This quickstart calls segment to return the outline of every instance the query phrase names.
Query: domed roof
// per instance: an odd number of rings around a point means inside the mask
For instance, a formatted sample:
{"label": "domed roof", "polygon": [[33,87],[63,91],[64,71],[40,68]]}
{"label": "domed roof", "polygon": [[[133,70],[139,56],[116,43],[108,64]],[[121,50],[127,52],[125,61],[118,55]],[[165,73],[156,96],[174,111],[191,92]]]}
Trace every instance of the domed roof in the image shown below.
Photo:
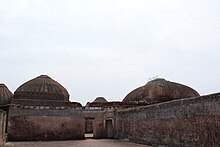
{"label": "domed roof", "polygon": [[14,93],[14,98],[17,99],[29,99],[46,100],[56,100],[65,101],[69,101],[69,95],[67,90],[60,84],[48,76],[46,75],[42,75],[29,81],[20,86]]}
{"label": "domed roof", "polygon": [[123,100],[124,103],[143,103],[150,104],[162,102],[171,100],[184,98],[195,97],[199,96],[199,93],[193,89],[187,86],[181,84],[168,81],[167,81],[164,79],[156,79],[149,82],[145,85],[138,88],[129,93]]}
{"label": "domed roof", "polygon": [[98,97],[92,102],[95,103],[107,103],[108,101],[103,97]]}
{"label": "domed roof", "polygon": [[11,91],[9,90],[5,84],[1,84],[0,82],[0,105],[4,105],[9,104],[13,95]]}

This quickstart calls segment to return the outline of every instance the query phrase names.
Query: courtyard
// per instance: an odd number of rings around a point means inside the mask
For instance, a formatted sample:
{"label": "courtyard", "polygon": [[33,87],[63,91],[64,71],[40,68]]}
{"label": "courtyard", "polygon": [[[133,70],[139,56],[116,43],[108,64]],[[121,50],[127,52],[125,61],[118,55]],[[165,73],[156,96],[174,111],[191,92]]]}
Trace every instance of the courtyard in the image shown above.
{"label": "courtyard", "polygon": [[143,145],[129,142],[121,140],[105,139],[87,139],[83,140],[65,141],[45,141],[27,142],[7,142],[5,145],[5,147],[41,147],[148,147],[145,145]]}

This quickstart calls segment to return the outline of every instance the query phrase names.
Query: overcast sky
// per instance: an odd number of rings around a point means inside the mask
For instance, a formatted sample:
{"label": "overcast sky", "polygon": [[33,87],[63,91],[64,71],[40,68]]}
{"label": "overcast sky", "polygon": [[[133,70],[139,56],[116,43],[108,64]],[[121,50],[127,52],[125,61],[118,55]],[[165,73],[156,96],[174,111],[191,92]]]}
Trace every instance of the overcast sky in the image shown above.
{"label": "overcast sky", "polygon": [[21,84],[42,74],[46,74],[62,84],[70,92],[70,100],[79,102],[84,105],[87,101],[92,101],[98,96],[103,96],[110,101],[115,100],[121,101],[131,90],[145,84],[153,77],[158,77],[187,85],[195,89],[202,95],[220,91],[220,70],[219,66],[220,60],[220,0],[0,0],[0,82],[5,83],[13,93]]}

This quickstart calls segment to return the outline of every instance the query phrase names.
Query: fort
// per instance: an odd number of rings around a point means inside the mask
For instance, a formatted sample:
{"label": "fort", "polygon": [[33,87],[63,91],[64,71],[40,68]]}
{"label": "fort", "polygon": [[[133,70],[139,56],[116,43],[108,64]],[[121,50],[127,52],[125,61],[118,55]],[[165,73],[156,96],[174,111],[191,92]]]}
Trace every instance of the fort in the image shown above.
{"label": "fort", "polygon": [[219,146],[220,142],[220,93],[216,93],[207,95],[200,96],[198,92],[188,86],[158,78],[148,82],[144,85],[131,91],[122,101],[116,101],[110,102],[103,97],[96,97],[93,102],[89,102],[84,106],[77,102],[69,102],[69,92],[58,82],[46,75],[41,75],[24,83],[12,94],[5,84],[0,84],[0,143],[3,144],[7,141],[22,141],[77,140],[85,139],[87,133],[92,134],[92,138],[99,139],[113,138],[116,139],[125,139],[137,143],[155,146],[161,145],[170,146]]}

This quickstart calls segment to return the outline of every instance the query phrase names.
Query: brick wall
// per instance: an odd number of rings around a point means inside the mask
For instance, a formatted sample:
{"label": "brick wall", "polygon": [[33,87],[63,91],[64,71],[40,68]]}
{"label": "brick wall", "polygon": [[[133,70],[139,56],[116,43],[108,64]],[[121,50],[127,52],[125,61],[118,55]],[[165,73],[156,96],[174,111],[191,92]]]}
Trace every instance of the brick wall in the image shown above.
{"label": "brick wall", "polygon": [[9,112],[8,135],[8,139],[11,140],[56,140],[79,139],[83,139],[84,137],[84,132],[85,128],[84,123],[85,123],[81,111],[67,110],[43,110],[14,108],[10,108]]}
{"label": "brick wall", "polygon": [[106,133],[107,128],[106,124],[106,120],[113,119],[114,112],[112,111],[114,110],[109,110],[105,109],[103,110],[95,110],[91,111],[89,110],[85,110],[83,111],[83,115],[85,119],[93,119],[93,132],[94,138],[99,139],[107,138],[107,131]]}
{"label": "brick wall", "polygon": [[88,111],[84,111],[83,114],[84,118],[86,119],[88,118],[93,119],[93,132],[94,136],[93,137],[98,139],[105,138],[105,133],[104,122],[104,118],[105,112],[102,110],[92,111],[86,110]]}
{"label": "brick wall", "polygon": [[0,108],[0,146],[4,144],[6,141],[6,131],[5,133],[6,129],[5,131],[6,127],[6,112],[1,110]]}
{"label": "brick wall", "polygon": [[134,142],[152,145],[182,146],[216,146],[216,147],[220,145],[220,93],[216,94],[194,98],[177,100],[174,101],[157,104],[141,107],[117,111],[115,118],[115,138],[128,139]]}

